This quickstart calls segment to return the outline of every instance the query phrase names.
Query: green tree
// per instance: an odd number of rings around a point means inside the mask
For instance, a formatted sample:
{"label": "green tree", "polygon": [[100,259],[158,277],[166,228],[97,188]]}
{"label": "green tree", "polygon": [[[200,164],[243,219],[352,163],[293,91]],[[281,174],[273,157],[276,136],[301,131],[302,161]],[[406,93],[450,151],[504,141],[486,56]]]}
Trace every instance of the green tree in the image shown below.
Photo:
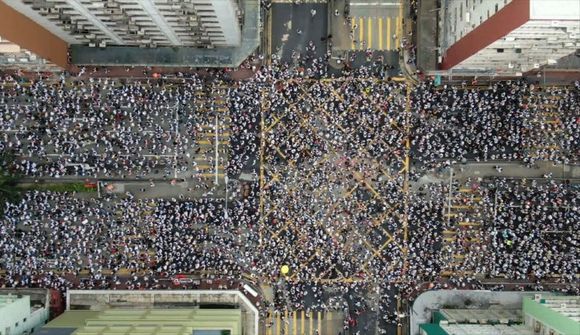
{"label": "green tree", "polygon": [[10,175],[6,173],[0,173],[0,202],[1,210],[3,210],[5,202],[13,202],[19,200],[20,196],[20,190],[18,187],[18,178],[14,176]]}
{"label": "green tree", "polygon": [[13,157],[10,155],[4,153],[0,155],[0,214],[3,213],[5,202],[14,202],[20,199],[21,191],[18,185],[19,181],[19,177],[8,172],[8,168]]}

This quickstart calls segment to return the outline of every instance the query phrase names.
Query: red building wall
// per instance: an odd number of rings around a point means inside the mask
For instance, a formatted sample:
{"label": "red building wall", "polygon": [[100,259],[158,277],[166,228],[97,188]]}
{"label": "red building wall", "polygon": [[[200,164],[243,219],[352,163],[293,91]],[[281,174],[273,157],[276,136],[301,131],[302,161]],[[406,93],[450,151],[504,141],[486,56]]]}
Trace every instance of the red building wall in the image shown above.
{"label": "red building wall", "polygon": [[63,68],[68,67],[68,57],[67,59],[68,44],[64,41],[41,26],[4,3],[0,0],[0,36],[10,41]]}
{"label": "red building wall", "polygon": [[440,69],[445,70],[449,70],[458,64],[499,39],[505,36],[510,32],[524,24],[530,19],[530,0],[514,0],[455,43],[447,50],[440,65]]}

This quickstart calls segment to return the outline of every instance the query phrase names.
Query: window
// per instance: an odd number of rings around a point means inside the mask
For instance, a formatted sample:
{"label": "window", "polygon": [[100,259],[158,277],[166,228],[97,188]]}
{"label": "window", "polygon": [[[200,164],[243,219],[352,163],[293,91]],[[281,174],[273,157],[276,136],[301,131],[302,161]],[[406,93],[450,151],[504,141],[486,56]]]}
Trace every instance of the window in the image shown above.
{"label": "window", "polygon": [[521,48],[516,48],[515,51],[516,54],[521,54],[522,50]]}
{"label": "window", "polygon": [[490,16],[490,12],[488,9],[487,11],[487,18],[488,20]]}
{"label": "window", "polygon": [[498,49],[496,49],[497,51],[497,53],[503,53],[504,51],[504,49],[502,48]]}
{"label": "window", "polygon": [[19,325],[19,323],[17,321],[15,324],[15,327],[18,327]]}
{"label": "window", "polygon": [[23,322],[26,322],[27,320],[27,318],[23,318]]}
{"label": "window", "polygon": [[498,4],[496,4],[495,7],[495,13],[499,12],[498,11]]}
{"label": "window", "polygon": [[463,3],[461,3],[460,6],[460,12],[459,16],[461,19],[462,21],[463,19]]}

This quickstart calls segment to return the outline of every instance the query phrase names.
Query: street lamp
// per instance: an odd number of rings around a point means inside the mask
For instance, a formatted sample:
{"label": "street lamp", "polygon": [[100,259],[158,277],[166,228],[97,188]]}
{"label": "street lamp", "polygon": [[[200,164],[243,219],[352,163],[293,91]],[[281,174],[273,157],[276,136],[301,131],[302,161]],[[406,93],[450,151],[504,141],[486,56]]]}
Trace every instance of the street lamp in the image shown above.
{"label": "street lamp", "polygon": [[224,219],[228,220],[227,219],[229,218],[228,211],[228,181],[227,170],[226,173],[224,180],[225,180],[225,202]]}

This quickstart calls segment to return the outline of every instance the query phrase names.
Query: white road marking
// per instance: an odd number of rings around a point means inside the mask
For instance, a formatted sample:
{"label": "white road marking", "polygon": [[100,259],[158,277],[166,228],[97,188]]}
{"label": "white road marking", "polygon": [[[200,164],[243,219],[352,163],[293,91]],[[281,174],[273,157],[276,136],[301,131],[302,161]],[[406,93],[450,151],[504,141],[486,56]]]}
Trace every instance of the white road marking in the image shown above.
{"label": "white road marking", "polygon": [[390,3],[377,2],[371,3],[362,2],[358,3],[350,3],[351,8],[352,7],[367,6],[397,6],[397,7],[401,5],[401,3],[397,2],[388,2]]}

